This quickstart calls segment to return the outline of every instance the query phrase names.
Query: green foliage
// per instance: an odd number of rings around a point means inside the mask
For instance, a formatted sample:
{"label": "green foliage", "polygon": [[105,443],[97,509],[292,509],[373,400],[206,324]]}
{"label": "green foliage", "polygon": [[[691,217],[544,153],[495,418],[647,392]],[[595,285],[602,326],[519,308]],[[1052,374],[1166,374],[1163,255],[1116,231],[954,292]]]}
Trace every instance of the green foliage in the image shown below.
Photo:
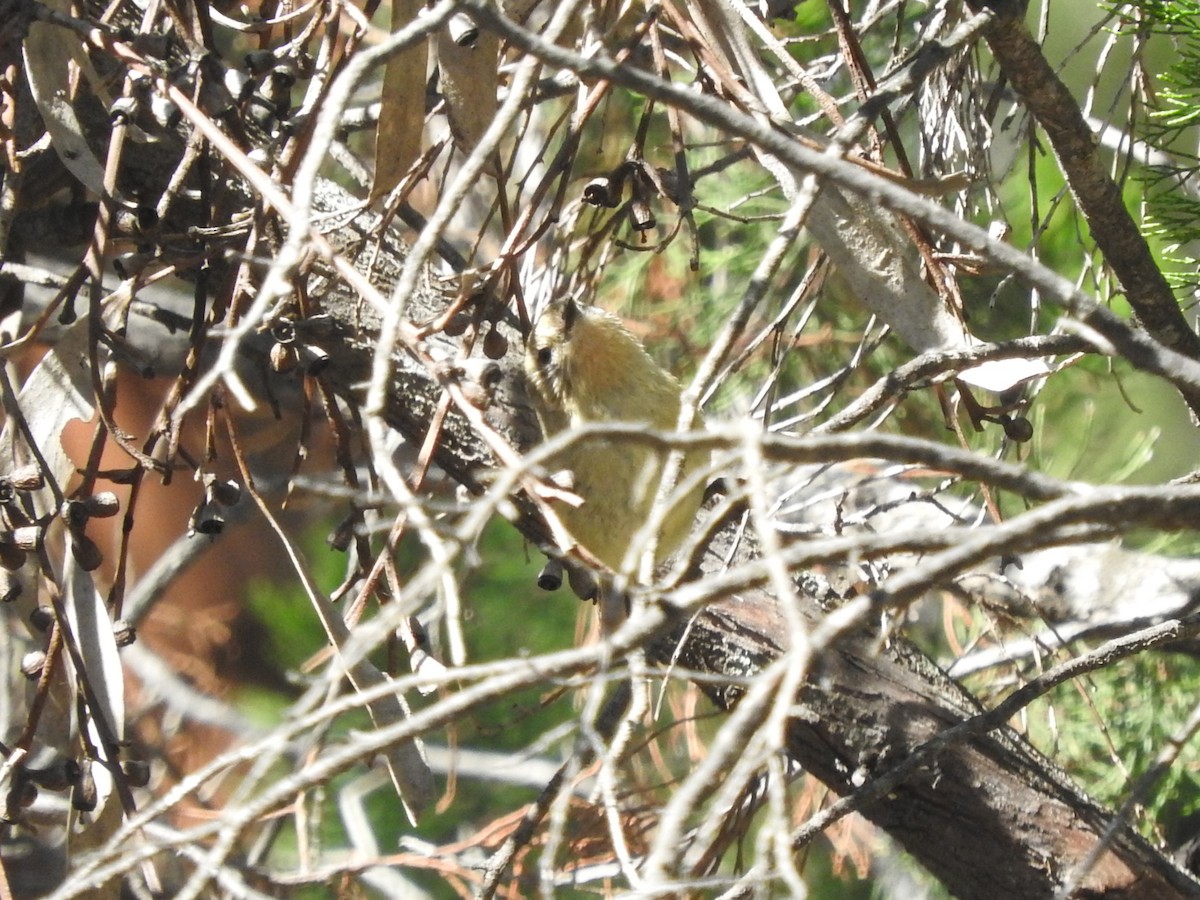
{"label": "green foliage", "polygon": [[1167,273],[1175,289],[1195,289],[1197,256],[1192,244],[1200,240],[1200,160],[1186,148],[1195,146],[1196,130],[1200,125],[1200,5],[1194,0],[1157,0],[1137,5],[1138,17],[1124,17],[1127,29],[1147,30],[1165,37],[1173,51],[1174,60],[1165,65],[1151,97],[1153,105],[1145,130],[1147,139],[1154,145],[1170,150],[1179,163],[1153,165],[1142,177],[1146,189],[1149,217],[1146,233],[1163,243],[1172,271]]}
{"label": "green foliage", "polygon": [[262,581],[252,586],[248,592],[247,610],[267,626],[265,640],[255,649],[261,661],[281,672],[297,670],[308,659],[325,646],[325,638],[306,598],[294,586]]}
{"label": "green foliage", "polygon": [[1110,373],[1078,369],[1051,381],[1039,397],[1031,412],[1035,427],[1028,461],[1034,469],[1059,477],[1101,483],[1145,482],[1160,474],[1179,475],[1178,471],[1162,472],[1162,467],[1175,462],[1169,458],[1159,458],[1153,466],[1160,429],[1155,423],[1159,416],[1139,415],[1125,398],[1131,394],[1141,398],[1153,398],[1153,387],[1146,378],[1136,375],[1115,377]]}
{"label": "green foliage", "polygon": [[[1195,699],[1200,691],[1200,661],[1189,654],[1154,653],[1137,655],[1070,685],[1061,687],[1058,693],[1035,704],[1028,716],[1029,734],[1040,746],[1054,750],[1057,759],[1070,759],[1072,771],[1100,801],[1116,808],[1126,800],[1133,785],[1179,733],[1195,706]],[[1171,832],[1178,821],[1200,810],[1200,746],[1191,739],[1148,796],[1146,805],[1153,813],[1139,815],[1138,825],[1148,837],[1155,838]]]}
{"label": "green foliage", "polygon": [[[540,554],[527,548],[517,532],[505,522],[493,522],[481,537],[478,552],[482,564],[459,580],[465,604],[462,625],[470,663],[544,653],[571,645],[581,604],[565,589],[548,595],[536,587],[536,575],[543,562]],[[559,751],[559,743],[537,744],[549,733],[570,741],[577,712],[569,694],[544,696],[536,690],[507,696],[502,702],[457,720],[453,734],[429,735],[431,742],[496,752],[525,750],[553,756]],[[258,651],[265,662],[295,677],[301,665],[328,644],[307,599],[295,587],[259,582],[249,591],[248,607],[264,626],[265,637]],[[535,799],[536,790],[491,781],[463,780],[447,810],[427,813],[415,833],[423,840],[437,843],[455,841],[469,822],[480,826]],[[365,796],[363,810],[384,853],[396,848],[401,837],[413,832],[389,787]],[[320,841],[329,848],[348,845],[337,799],[342,788],[364,772],[359,768],[342,776],[312,801],[320,805]],[[305,549],[318,583],[327,591],[338,583],[346,560],[324,545],[325,527],[310,530]],[[266,688],[248,687],[241,690],[241,708],[258,721],[274,724],[286,713],[288,698]],[[405,538],[396,555],[402,577],[420,563],[422,551],[415,539]],[[405,869],[404,875],[418,881],[434,896],[455,897],[443,879]],[[291,864],[299,850],[296,835],[288,830],[278,840],[272,853]],[[347,717],[335,724],[334,732],[367,725],[365,714]]]}

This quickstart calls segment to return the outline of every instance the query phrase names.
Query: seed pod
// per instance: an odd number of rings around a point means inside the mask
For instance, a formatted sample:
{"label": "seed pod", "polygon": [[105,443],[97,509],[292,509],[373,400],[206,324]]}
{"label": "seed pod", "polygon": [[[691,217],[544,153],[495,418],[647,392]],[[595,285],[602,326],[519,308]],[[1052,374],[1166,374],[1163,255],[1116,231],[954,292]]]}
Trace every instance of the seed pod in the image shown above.
{"label": "seed pod", "polygon": [[465,333],[467,329],[472,323],[472,319],[470,315],[460,312],[452,316],[446,323],[443,330],[446,335],[452,337],[458,337]]}
{"label": "seed pod", "polygon": [[270,351],[270,365],[272,370],[280,374],[285,374],[295,369],[298,363],[297,353],[294,347],[288,344],[274,343]]}
{"label": "seed pod", "polygon": [[326,538],[327,545],[333,550],[339,552],[346,552],[354,538],[354,530],[358,517],[356,513],[352,513],[336,525]]}
{"label": "seed pod", "polygon": [[110,119],[115,123],[127,122],[136,115],[138,103],[134,97],[120,97],[111,104],[109,111]]}
{"label": "seed pod", "polygon": [[656,167],[655,172],[664,195],[673,202],[681,206],[681,192],[679,189],[679,178],[677,172],[673,169],[669,169],[661,167]]}
{"label": "seed pod", "polygon": [[110,491],[103,491],[94,494],[84,500],[88,513],[92,516],[99,518],[111,517],[119,512],[120,504],[117,495]]}
{"label": "seed pod", "polygon": [[44,632],[50,628],[54,623],[56,619],[53,607],[40,605],[35,607],[30,611],[29,618],[30,623],[33,628],[40,632]]}
{"label": "seed pod", "polygon": [[608,208],[615,208],[620,202],[620,181],[615,181],[606,175],[592,179],[584,186],[582,196],[583,201],[590,205]]}
{"label": "seed pod", "polygon": [[71,802],[74,809],[87,812],[93,811],[97,804],[97,794],[95,782],[92,770],[92,761],[85,758],[79,766],[79,774],[72,788]]}
{"label": "seed pod", "polygon": [[275,342],[283,344],[290,344],[295,343],[297,336],[296,324],[290,318],[281,318],[272,325],[270,329],[270,335]]}
{"label": "seed pod", "polygon": [[15,490],[20,491],[40,490],[45,483],[41,470],[34,466],[26,466],[14,471],[7,476],[7,480]]}
{"label": "seed pod", "polygon": [[21,667],[22,672],[29,680],[36,680],[40,678],[47,659],[45,652],[40,650],[28,651],[22,658]]}
{"label": "seed pod", "polygon": [[563,563],[557,559],[549,559],[537,576],[537,584],[540,589],[547,591],[556,591],[560,589],[563,581]]}
{"label": "seed pod", "polygon": [[160,220],[157,210],[154,206],[146,204],[138,204],[134,211],[134,216],[136,224],[136,228],[133,234],[146,235],[158,227]]}
{"label": "seed pod", "polygon": [[196,507],[189,521],[189,535],[199,534],[209,536],[219,535],[223,530],[226,523],[225,517],[216,504],[206,501]]}
{"label": "seed pod", "polygon": [[234,506],[240,501],[242,494],[242,489],[240,484],[232,479],[221,481],[214,479],[205,486],[211,500],[221,506],[230,507]]}
{"label": "seed pod", "polygon": [[496,360],[504,357],[508,350],[508,341],[500,331],[492,327],[487,333],[484,338],[483,345],[484,354],[490,359]]}
{"label": "seed pod", "polygon": [[305,344],[298,347],[298,359],[303,366],[306,374],[312,376],[317,376],[329,363],[329,353],[314,345]]}
{"label": "seed pod", "polygon": [[296,325],[292,319],[285,317],[276,320],[275,324],[271,324],[271,340],[277,343],[296,343]]}
{"label": "seed pod", "polygon": [[1025,443],[1033,438],[1033,427],[1029,419],[1023,416],[1010,417],[1004,416],[1000,421],[1006,435],[1009,439],[1019,443]]}
{"label": "seed pod", "polygon": [[113,624],[113,629],[115,642],[118,648],[129,646],[136,641],[136,630],[133,625],[124,619],[117,619]]}
{"label": "seed pod", "polygon": [[85,501],[78,499],[65,500],[60,511],[62,517],[70,528],[77,530],[85,526],[90,516],[90,512]]}
{"label": "seed pod", "polygon": [[454,13],[447,24],[448,31],[453,42],[461,47],[472,48],[476,45],[479,35],[479,31],[474,21],[466,13]]}
{"label": "seed pod", "polygon": [[69,788],[77,776],[78,765],[74,760],[68,759],[40,769],[28,768],[24,770],[29,779],[44,789],[51,791],[62,791]]}
{"label": "seed pod", "polygon": [[150,764],[144,760],[131,759],[121,762],[121,768],[126,780],[130,786],[139,788],[144,787],[150,782]]}
{"label": "seed pod", "polygon": [[240,101],[246,98],[254,87],[252,80],[245,72],[235,68],[230,68],[225,71],[223,79],[225,88],[235,100]]}
{"label": "seed pod", "polygon": [[262,49],[249,51],[243,58],[246,66],[254,74],[262,74],[268,71],[275,65],[276,59],[273,51]]}
{"label": "seed pod", "polygon": [[644,200],[635,198],[630,203],[628,208],[631,227],[638,232],[643,232],[654,229],[657,224],[655,216],[649,206]]}
{"label": "seed pod", "polygon": [[71,545],[73,556],[80,567],[87,572],[95,571],[103,563],[103,555],[97,545],[87,535],[76,531],[72,536]]}
{"label": "seed pod", "polygon": [[599,586],[595,577],[585,568],[573,565],[566,566],[569,584],[573,593],[582,600],[591,600],[597,598],[599,591]]}
{"label": "seed pod", "polygon": [[42,526],[34,525],[17,527],[11,533],[11,544],[19,549],[28,552],[36,552],[41,549],[44,532]]}
{"label": "seed pod", "polygon": [[0,542],[0,567],[12,571],[19,569],[23,566],[26,558],[26,553],[12,544],[7,542]]}
{"label": "seed pod", "polygon": [[182,119],[182,112],[175,102],[169,98],[156,94],[150,100],[150,112],[156,123],[164,129],[174,129]]}
{"label": "seed pod", "polygon": [[315,339],[332,337],[336,335],[337,327],[336,321],[330,314],[321,313],[308,316],[301,321],[298,327],[302,328],[304,335]]}
{"label": "seed pod", "polygon": [[269,134],[273,132],[279,124],[278,115],[275,104],[261,94],[256,92],[250,96],[243,110],[243,118],[252,122],[265,133]]}
{"label": "seed pod", "polygon": [[150,453],[150,456],[156,466],[162,471],[169,471],[168,455],[170,452],[170,442],[166,435],[162,435],[155,441]]}
{"label": "seed pod", "polygon": [[260,96],[270,104],[272,110],[277,117],[285,117],[291,109],[291,91],[296,81],[296,74],[289,60],[284,60],[270,70],[264,79],[260,87]]}

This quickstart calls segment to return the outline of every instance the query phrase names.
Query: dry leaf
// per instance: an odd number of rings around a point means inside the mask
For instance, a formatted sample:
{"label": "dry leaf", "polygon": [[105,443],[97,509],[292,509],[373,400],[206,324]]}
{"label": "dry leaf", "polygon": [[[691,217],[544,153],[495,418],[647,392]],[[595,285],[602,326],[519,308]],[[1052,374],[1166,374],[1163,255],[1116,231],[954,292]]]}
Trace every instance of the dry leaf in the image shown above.
{"label": "dry leaf", "polygon": [[[382,91],[380,116],[376,133],[375,156],[375,174],[370,196],[372,201],[386,195],[398,185],[419,156],[425,116],[425,92],[428,45],[422,41],[392,58],[385,66]],[[392,31],[396,32],[414,20],[423,5],[419,0],[392,0]]]}
{"label": "dry leaf", "polygon": [[[65,485],[75,473],[75,465],[63,449],[60,438],[67,425],[74,420],[90,421],[95,413],[87,349],[88,329],[86,320],[81,318],[63,333],[57,342],[32,371],[19,393],[18,404],[31,435],[46,462],[50,477]],[[0,471],[11,472],[35,461],[18,429],[10,418],[0,436]],[[55,510],[55,497],[47,485],[33,494],[37,515],[44,515]]]}
{"label": "dry leaf", "polygon": [[469,154],[475,147],[495,116],[498,105],[497,100],[499,40],[495,35],[488,33],[479,34],[472,46],[459,45],[447,27],[438,32],[437,49],[442,94],[445,98],[451,133],[458,148],[465,154]]}
{"label": "dry leaf", "polygon": [[102,735],[105,730],[117,747],[123,738],[125,717],[123,670],[109,612],[89,573],[75,561],[71,546],[72,537],[68,532],[64,557],[62,580],[68,625],[80,652],[83,672],[77,672],[69,654],[64,655],[70,684],[79,685],[84,678],[91,689],[85,720],[77,725],[98,755],[97,763],[91,766],[91,776],[95,784],[96,806],[86,817],[77,816],[70,840],[72,853],[95,849],[103,845],[122,823],[122,803],[114,792],[112,770],[119,766],[120,758],[109,758]]}
{"label": "dry leaf", "polygon": [[[64,28],[34,21],[23,44],[24,65],[31,93],[51,139],[51,143],[67,170],[87,188],[98,194],[104,194],[104,168],[91,149],[71,101],[71,80],[72,62],[81,51],[79,39]],[[67,4],[59,0],[46,4],[66,13]]]}

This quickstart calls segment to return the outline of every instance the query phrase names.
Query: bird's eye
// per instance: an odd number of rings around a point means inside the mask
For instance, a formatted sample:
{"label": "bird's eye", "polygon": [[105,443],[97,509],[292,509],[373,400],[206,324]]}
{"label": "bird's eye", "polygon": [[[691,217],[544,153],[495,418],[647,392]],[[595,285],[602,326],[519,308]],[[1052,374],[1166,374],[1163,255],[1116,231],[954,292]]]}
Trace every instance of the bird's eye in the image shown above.
{"label": "bird's eye", "polygon": [[549,368],[552,364],[554,355],[551,347],[542,347],[537,352],[536,358],[538,367],[543,370]]}

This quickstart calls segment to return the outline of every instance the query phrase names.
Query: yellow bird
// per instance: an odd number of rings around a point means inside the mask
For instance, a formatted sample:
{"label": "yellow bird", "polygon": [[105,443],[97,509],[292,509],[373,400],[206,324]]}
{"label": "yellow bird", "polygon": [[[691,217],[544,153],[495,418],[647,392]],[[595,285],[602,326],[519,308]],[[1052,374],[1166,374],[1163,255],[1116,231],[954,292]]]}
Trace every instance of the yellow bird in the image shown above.
{"label": "yellow bird", "polygon": [[[675,429],[681,405],[681,385],[652,359],[640,341],[614,316],[597,308],[567,300],[554,302],[540,315],[526,344],[525,365],[530,393],[546,439],[573,428],[600,423],[641,423],[666,433]],[[565,503],[555,509],[563,524],[580,545],[613,570],[629,572],[636,568],[640,553],[627,557],[634,536],[649,519],[669,450],[619,437],[585,438],[554,457],[549,464],[552,470],[569,470],[572,476],[571,490],[584,501],[578,508]],[[698,484],[681,496],[676,493],[658,539],[656,561],[662,561],[679,547],[687,535],[703,499],[703,484]],[[678,483],[707,462],[708,453],[695,451],[687,454]]]}

